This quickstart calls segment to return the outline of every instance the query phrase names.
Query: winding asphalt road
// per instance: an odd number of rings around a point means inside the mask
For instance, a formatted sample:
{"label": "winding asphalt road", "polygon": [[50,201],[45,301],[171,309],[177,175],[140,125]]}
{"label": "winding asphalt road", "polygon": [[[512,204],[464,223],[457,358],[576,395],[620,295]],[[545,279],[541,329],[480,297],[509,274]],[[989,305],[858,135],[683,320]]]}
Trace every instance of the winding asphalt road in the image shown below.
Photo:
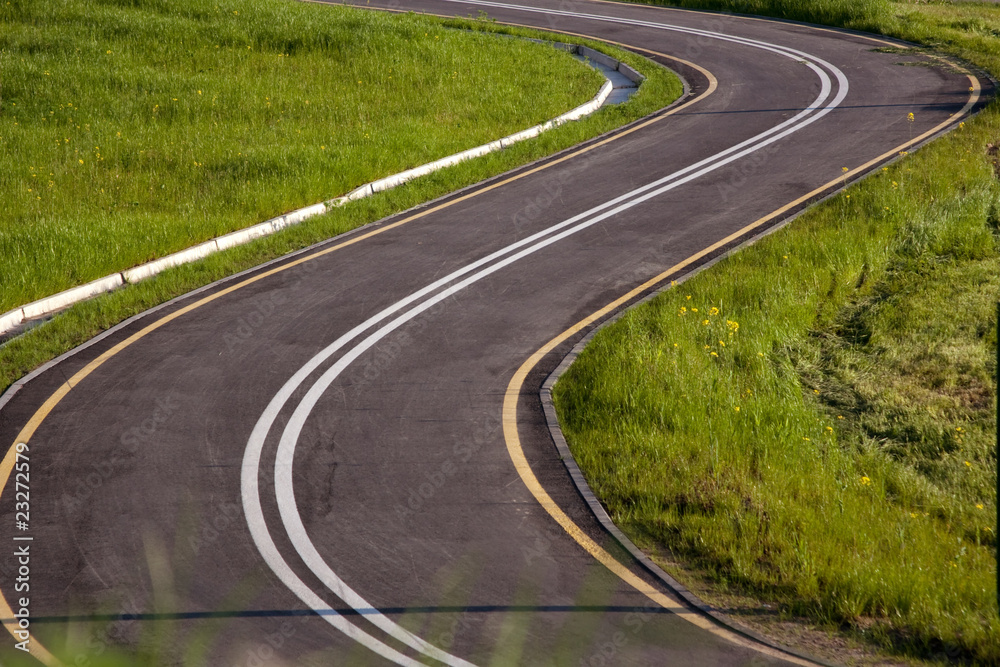
{"label": "winding asphalt road", "polygon": [[[45,661],[49,647],[79,664],[93,664],[113,650],[137,651],[159,665],[202,656],[208,664],[691,665],[786,664],[808,662],[741,638],[681,604],[603,531],[571,482],[546,427],[538,395],[540,384],[575,342],[605,316],[757,235],[928,137],[955,125],[991,92],[989,83],[921,55],[889,52],[874,38],[793,24],[600,2],[541,0],[526,8],[499,2],[372,2],[367,6],[465,16],[483,11],[496,19],[618,41],[682,73],[691,90],[681,104],[609,136],[191,294],[128,322],[54,364],[11,395],[0,413],[7,479],[0,499],[0,588],[9,605],[7,627],[27,597],[32,649]],[[30,524],[18,530],[16,481],[30,467]],[[20,654],[11,637],[0,650],[0,661]]]}

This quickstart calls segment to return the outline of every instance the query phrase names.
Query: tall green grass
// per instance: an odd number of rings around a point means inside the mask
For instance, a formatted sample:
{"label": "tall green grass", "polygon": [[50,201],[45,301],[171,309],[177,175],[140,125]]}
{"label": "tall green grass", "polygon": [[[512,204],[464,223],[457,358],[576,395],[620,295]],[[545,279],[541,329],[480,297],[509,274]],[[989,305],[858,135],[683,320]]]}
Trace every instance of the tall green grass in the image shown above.
{"label": "tall green grass", "polygon": [[338,196],[363,183],[489,141],[553,117],[593,97],[603,79],[559,50],[518,40],[498,40],[482,34],[447,29],[433,19],[275,0],[62,0],[55,2],[13,0],[0,5],[0,192],[0,312],[299,207]]}
{"label": "tall green grass", "polygon": [[[995,305],[1000,295],[1000,191],[995,143],[1000,143],[1000,116],[995,104],[962,128],[798,218],[794,223],[632,312],[597,335],[555,389],[561,423],[587,477],[615,520],[645,548],[670,551],[722,588],[778,604],[785,614],[802,615],[866,638],[899,655],[961,659],[978,664],[1000,663],[1000,624],[996,600]],[[1000,42],[985,26],[1000,26],[1000,11],[994,7],[884,3],[890,11],[882,32],[936,44],[998,73]],[[752,3],[732,3],[725,8],[743,11]]]}
{"label": "tall green grass", "polygon": [[[627,103],[605,107],[587,118],[560,126],[531,141],[520,143],[499,152],[449,168],[410,182],[393,190],[339,208],[270,237],[258,240],[251,244],[219,253],[203,261],[170,270],[144,282],[75,306],[59,314],[52,320],[0,345],[0,392],[41,364],[82,343],[100,332],[137,313],[196,288],[224,277],[318,242],[332,236],[414,206],[457,189],[497,175],[519,166],[567,148],[649,114],[669,104],[682,94],[681,82],[673,74],[638,56],[591,41],[570,36],[559,36],[560,41],[578,42],[611,53],[639,70],[647,77],[636,94]],[[305,203],[313,202],[348,189],[347,181],[335,187],[320,182],[317,191],[303,195],[299,191],[301,183],[317,178],[311,174],[302,174],[301,181],[290,177],[298,172],[282,166],[273,172],[260,168],[261,173],[245,188],[238,179],[229,181],[228,190],[220,186],[216,193],[222,196],[232,189],[249,198],[274,198],[275,202],[250,215],[239,217],[239,225],[252,224],[275,212]],[[427,17],[413,23],[404,22],[398,30],[410,31],[415,42],[427,50],[442,49],[442,40],[458,40],[455,48],[461,50],[461,44],[476,44],[480,40],[485,40],[503,50],[514,47],[514,54],[535,56],[539,47],[546,56],[546,48],[533,45],[527,53],[519,50],[524,46],[515,40],[501,39],[491,35],[469,36],[464,33],[470,29],[485,33],[500,33],[531,37],[547,37],[546,33],[502,26],[491,22],[460,20],[438,21]],[[350,185],[355,185],[398,168],[374,165],[371,160],[387,155],[392,158],[390,147],[398,144],[392,119],[387,117],[390,129],[385,132],[368,133],[371,144],[345,145],[342,150],[353,152],[358,161],[343,166],[356,171],[356,175]],[[56,265],[56,250],[65,246],[47,242],[23,249],[23,255],[19,260],[8,246],[0,245],[0,257],[25,265],[37,281],[42,281],[47,272],[67,274],[77,265]],[[114,252],[115,243],[131,243],[127,237],[106,239],[100,244],[87,246],[90,236],[101,234],[107,237],[114,236],[109,232],[93,232],[77,224],[73,230],[81,239],[81,248],[70,252],[59,251],[61,255],[83,254],[96,257],[94,267],[82,267],[78,282],[107,273],[105,264],[113,264],[102,253]],[[399,67],[417,71],[406,86],[414,86],[432,75],[420,72],[429,61],[425,53],[419,62],[413,52],[404,49],[399,52]],[[353,12],[334,13],[330,19],[335,26],[343,20],[360,21],[362,25],[382,21],[388,30],[397,30],[396,21],[401,19]],[[351,113],[359,113],[352,94],[345,96],[331,96],[323,103],[329,107],[324,113],[349,117]],[[20,141],[24,151],[39,151],[32,146],[43,146],[48,121],[38,121]],[[388,79],[389,73],[385,72],[380,78],[372,79],[373,85],[380,90],[369,93],[376,99],[386,99],[395,94],[410,94]],[[149,230],[136,224],[135,235],[151,237],[155,234],[166,237],[187,225],[190,215],[171,216],[174,227],[160,230],[156,228]],[[288,161],[283,156],[303,153],[300,145],[276,144],[265,146],[276,162]],[[326,139],[329,132],[347,132],[344,128],[335,127],[327,122],[327,114],[310,120],[318,126],[311,129],[315,138]],[[179,205],[193,210],[197,207],[224,211],[210,220],[217,220],[225,211],[224,205],[204,199],[195,201],[182,198]],[[29,294],[48,294],[65,285],[66,281],[52,280],[32,292],[19,288],[23,300],[27,302]],[[553,88],[569,85],[565,79],[543,78],[535,82],[548,90],[535,92],[540,98],[548,95]],[[84,214],[74,209],[72,200],[67,207],[51,213],[71,225],[76,217]],[[484,85],[481,80],[460,80],[462,90],[456,93],[461,96],[473,95],[469,90]],[[0,127],[9,127],[7,112],[7,87],[0,90],[4,96],[0,114]],[[313,108],[317,99],[311,88],[301,99],[300,111]],[[445,129],[457,132],[468,130],[466,119],[452,118]],[[89,184],[85,179],[79,187],[82,196],[100,189],[96,180]],[[592,84],[590,70],[584,69],[586,92],[583,97],[591,95],[596,89]],[[529,126],[531,118],[539,116],[551,117],[548,111],[513,122],[518,129]],[[413,149],[422,156],[413,160],[421,163],[427,160],[431,146],[421,146]],[[42,177],[32,177],[30,169],[18,176],[24,190],[33,186],[24,185],[24,180],[36,180]],[[322,147],[341,149],[334,144],[319,143],[320,162],[329,159]],[[151,194],[146,201],[148,206],[167,206],[170,202],[160,202]],[[571,78],[580,75],[579,63],[569,61]],[[6,134],[0,133],[0,155],[7,154]],[[175,241],[179,245],[186,245],[198,237],[185,238],[182,232]],[[382,117],[378,108],[366,110],[366,117]],[[206,236],[229,230],[228,226],[219,225],[218,229],[205,232]],[[274,2],[258,6],[282,9],[287,4]],[[15,287],[8,288],[5,283],[0,283],[0,289],[5,294],[15,293]],[[494,127],[487,138],[492,140],[500,135],[501,128]],[[280,54],[272,54],[270,61],[289,63]],[[312,10],[338,12],[337,8],[311,6]],[[241,144],[234,149],[239,160],[246,151]],[[432,158],[447,154],[451,148],[441,148]],[[234,53],[253,52],[244,45],[242,49],[234,49]],[[162,252],[177,248],[164,242]],[[330,179],[342,178],[342,174],[330,172]],[[307,127],[291,131],[298,138],[298,132],[307,132]],[[518,67],[531,65],[526,59],[518,62]],[[289,3],[295,12],[304,5]],[[243,111],[234,109],[231,114],[238,117]],[[14,177],[2,171],[0,179]],[[473,145],[482,138],[477,136],[468,143]],[[577,99],[564,99],[565,104],[573,104]],[[566,54],[558,54],[560,67]],[[221,117],[216,122],[225,126],[226,119]],[[0,67],[6,67],[7,58],[5,54]],[[286,88],[294,85],[294,81],[281,84]],[[74,240],[62,237],[63,241],[71,245]],[[268,184],[266,192],[256,186]],[[22,229],[22,236],[35,234]],[[22,202],[32,203],[21,193]],[[280,113],[273,126],[279,127]],[[323,60],[323,54],[317,54],[314,59]],[[491,72],[491,75],[502,76],[503,72]],[[40,43],[35,50],[45,51]],[[405,120],[406,113],[402,113],[398,118]],[[7,296],[7,301],[21,301]],[[478,40],[465,43],[465,38]],[[565,105],[558,112],[571,108]],[[408,16],[404,21],[417,20]],[[445,28],[460,29],[459,33]],[[36,222],[35,227],[42,227],[41,222]],[[144,258],[152,254],[143,251]],[[358,143],[357,132],[352,135]],[[5,237],[0,229],[0,240]],[[539,74],[548,78],[548,72]],[[296,38],[297,32],[288,38]],[[530,104],[530,96],[524,104]],[[438,34],[440,39],[431,39]],[[199,88],[194,88],[195,97]],[[276,203],[287,200],[287,204]],[[312,147],[316,154],[315,142]]]}

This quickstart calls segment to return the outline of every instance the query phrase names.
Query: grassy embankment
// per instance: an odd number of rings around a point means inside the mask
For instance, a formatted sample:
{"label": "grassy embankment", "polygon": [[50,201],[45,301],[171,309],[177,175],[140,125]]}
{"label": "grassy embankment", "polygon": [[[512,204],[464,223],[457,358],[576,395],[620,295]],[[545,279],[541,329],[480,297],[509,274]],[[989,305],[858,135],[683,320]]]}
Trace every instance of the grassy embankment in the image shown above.
{"label": "grassy embankment", "polygon": [[[805,214],[793,224],[624,316],[596,337],[556,387],[557,408],[569,442],[594,489],[618,524],[647,549],[673,554],[721,590],[776,604],[786,616],[804,616],[903,656],[962,659],[981,664],[1000,663],[995,571],[995,304],[1000,294],[1000,189],[995,143],[1000,143],[1000,115],[995,104],[960,129]],[[876,2],[691,2],[675,3],[833,23],[923,42],[1000,75],[1000,9],[994,6]]]}
{"label": "grassy embankment", "polygon": [[[548,47],[454,29],[503,30],[486,21],[449,21],[271,0],[177,0],[111,0],[44,3],[14,0],[0,7],[0,191],[4,192],[0,224],[0,312],[288,211],[338,196],[361,184],[497,138],[559,115],[594,96],[603,78],[564,53]],[[682,92],[676,77],[630,54],[618,54],[650,77],[632,101],[505,151],[451,168],[276,235],[77,307],[0,348],[0,391],[32,368],[135,313],[198,286],[546,155],[661,108]],[[519,29],[515,34],[543,36]]]}

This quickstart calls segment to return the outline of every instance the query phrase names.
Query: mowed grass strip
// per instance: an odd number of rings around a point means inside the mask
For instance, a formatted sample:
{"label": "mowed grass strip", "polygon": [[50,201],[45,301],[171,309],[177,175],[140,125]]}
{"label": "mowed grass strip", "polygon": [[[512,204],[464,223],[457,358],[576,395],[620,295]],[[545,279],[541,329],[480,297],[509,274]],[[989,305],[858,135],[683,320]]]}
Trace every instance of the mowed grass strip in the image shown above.
{"label": "mowed grass strip", "polygon": [[[1000,623],[997,618],[995,507],[996,302],[1000,296],[1000,115],[995,104],[956,131],[810,211],[790,225],[628,314],[598,334],[554,389],[560,419],[574,454],[615,521],[641,545],[655,552],[673,553],[718,588],[778,605],[782,612],[841,628],[898,655],[965,660],[979,665],[1000,663]],[[1000,74],[1000,9],[991,6],[827,2],[814,4],[782,2],[682,3],[840,23],[934,44]]]}
{"label": "mowed grass strip", "polygon": [[0,6],[0,193],[0,312],[300,207],[341,195],[361,184],[500,137],[550,119],[592,98],[603,81],[599,74],[552,47],[445,28],[436,20],[277,0],[68,0],[57,2],[11,1]]}

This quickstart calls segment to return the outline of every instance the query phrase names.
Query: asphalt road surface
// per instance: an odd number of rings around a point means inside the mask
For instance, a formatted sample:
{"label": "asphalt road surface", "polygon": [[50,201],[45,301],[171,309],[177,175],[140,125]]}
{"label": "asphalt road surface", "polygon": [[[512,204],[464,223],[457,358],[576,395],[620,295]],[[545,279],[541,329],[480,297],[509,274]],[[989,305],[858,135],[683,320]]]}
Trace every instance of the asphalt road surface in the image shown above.
{"label": "asphalt road surface", "polygon": [[63,359],[25,384],[0,408],[0,441],[7,452],[0,509],[0,587],[9,607],[0,660],[20,655],[17,614],[28,617],[28,648],[45,661],[51,648],[75,664],[95,664],[117,650],[159,665],[204,660],[204,664],[755,665],[808,662],[747,640],[682,605],[602,529],[572,483],[547,431],[538,393],[542,382],[576,341],[606,315],[590,316],[619,299],[616,309],[710,261],[959,120],[991,92],[988,82],[923,56],[896,52],[871,37],[784,23],[598,2],[541,0],[528,7],[489,2],[372,2],[366,6],[465,16],[486,12],[496,19],[618,41],[681,73],[691,89],[682,104],[615,134],[196,292],[136,318]]}

